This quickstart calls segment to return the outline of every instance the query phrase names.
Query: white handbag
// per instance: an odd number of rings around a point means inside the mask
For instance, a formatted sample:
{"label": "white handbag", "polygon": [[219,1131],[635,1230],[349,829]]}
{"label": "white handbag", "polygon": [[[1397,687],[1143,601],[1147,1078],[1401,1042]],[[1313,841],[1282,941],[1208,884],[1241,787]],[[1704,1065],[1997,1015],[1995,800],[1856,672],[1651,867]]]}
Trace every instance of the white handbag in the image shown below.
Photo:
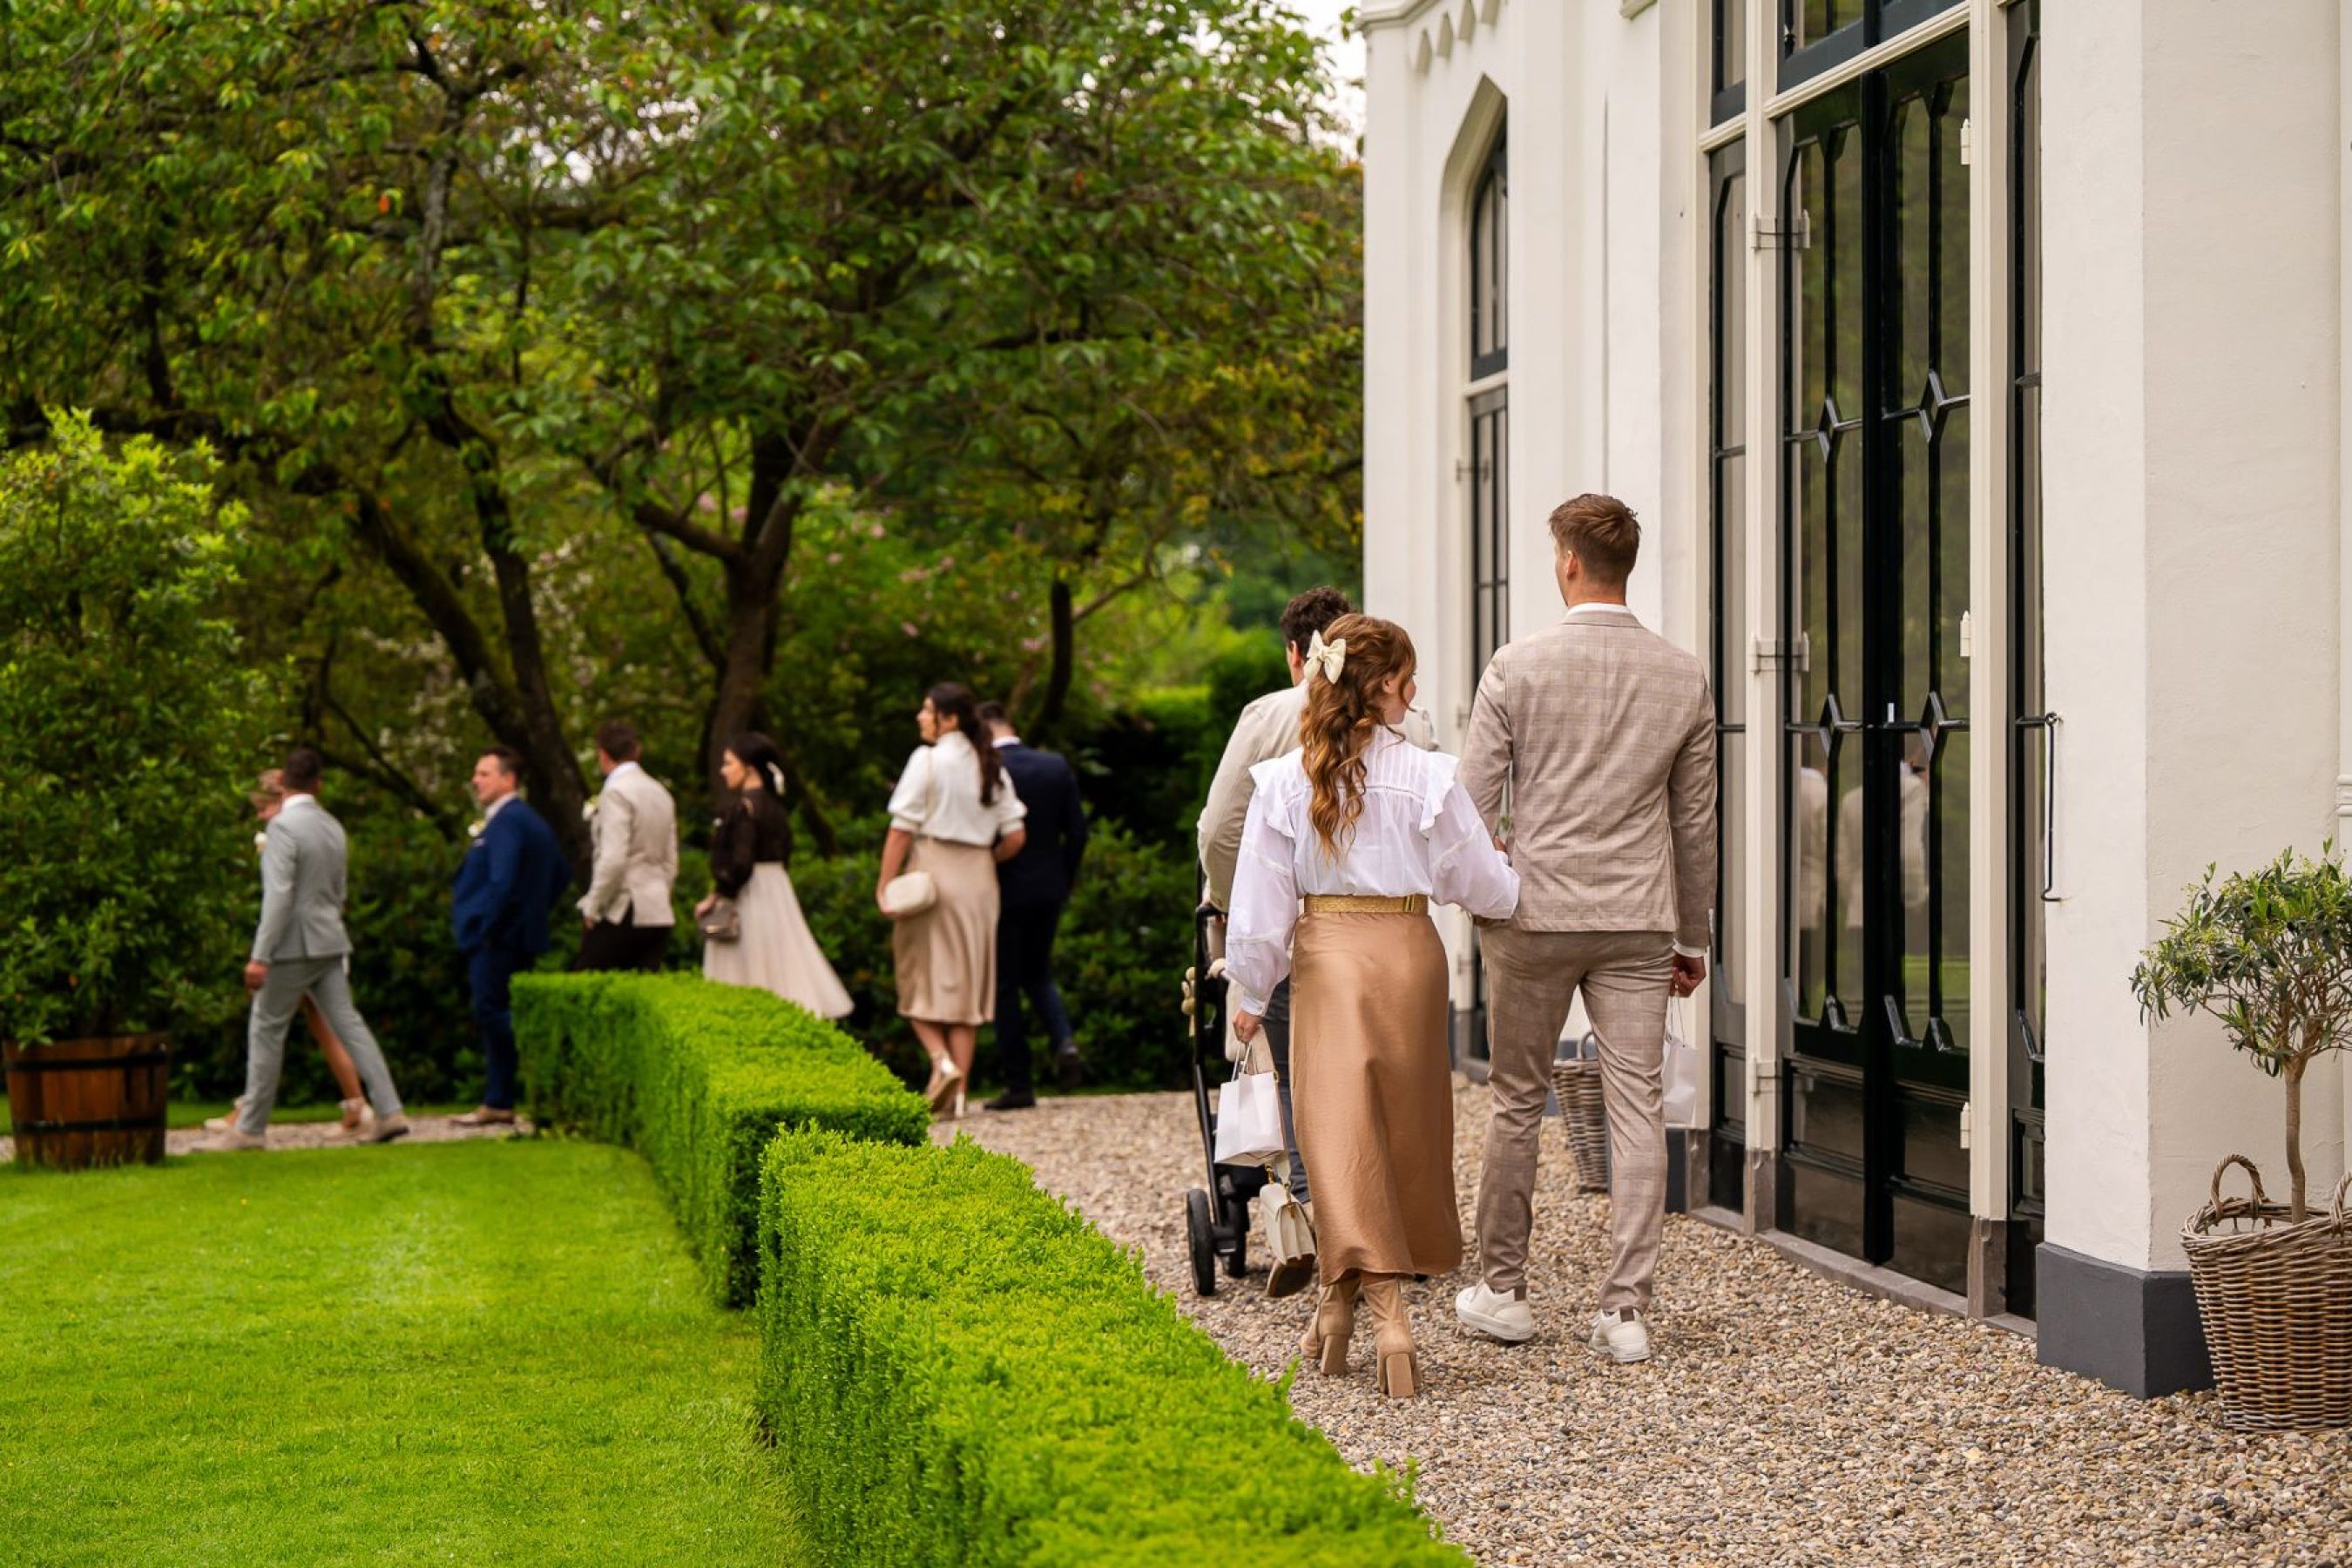
{"label": "white handbag", "polygon": [[1699,1109],[1704,1079],[1704,1066],[1699,1048],[1688,1038],[1688,1002],[1679,997],[1669,1002],[1664,1041],[1663,1076],[1664,1089],[1664,1122],[1667,1127],[1687,1129],[1699,1125]]}
{"label": "white handbag", "polygon": [[1276,1075],[1272,1072],[1248,1072],[1242,1063],[1218,1100],[1214,1163],[1233,1164],[1255,1163],[1280,1155],[1286,1151],[1279,1108]]}
{"label": "white handbag", "polygon": [[937,902],[937,888],[929,873],[918,870],[900,875],[885,885],[882,897],[884,905],[891,915],[903,917],[920,913],[931,908]]}
{"label": "white handbag", "polygon": [[1286,1160],[1277,1161],[1275,1174],[1261,1190],[1255,1201],[1261,1238],[1270,1263],[1274,1267],[1313,1259],[1316,1254],[1316,1237],[1306,1209],[1290,1192]]}

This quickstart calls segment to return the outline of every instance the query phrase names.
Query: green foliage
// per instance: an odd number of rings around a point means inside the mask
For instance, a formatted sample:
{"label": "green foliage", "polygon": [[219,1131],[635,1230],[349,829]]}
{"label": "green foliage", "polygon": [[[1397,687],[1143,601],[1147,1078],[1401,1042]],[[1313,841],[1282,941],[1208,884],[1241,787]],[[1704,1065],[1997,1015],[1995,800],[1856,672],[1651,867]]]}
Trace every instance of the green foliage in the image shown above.
{"label": "green foliage", "polygon": [[310,1568],[357,1562],[650,1568],[814,1563],[750,1404],[757,1342],[749,1320],[711,1307],[642,1159],[588,1142],[539,1139],[194,1160],[72,1176],[6,1173],[0,1208],[0,1295],[18,1322],[0,1394],[0,1532],[18,1565],[236,1564],[238,1568]]}
{"label": "green foliage", "polygon": [[248,900],[257,889],[249,812],[239,792],[259,756],[261,696],[226,613],[240,575],[234,541],[243,514],[214,504],[211,459],[136,438],[112,453],[82,416],[58,416],[50,445],[0,458],[0,1035],[20,1041],[194,1026],[236,1009]]}
{"label": "green foliage", "polygon": [[[1177,1005],[1181,971],[1191,962],[1192,858],[1134,836],[1116,824],[1097,821],[1056,942],[1055,967],[1094,1087],[1172,1088],[1183,1079],[1186,1039]],[[873,817],[851,825],[844,834],[857,848],[829,859],[803,856],[792,868],[794,889],[814,932],[857,1005],[847,1026],[904,1079],[918,1082],[927,1072],[926,1058],[897,1008],[891,926],[875,910],[874,894],[886,818]],[[1049,1043],[1033,1024],[1040,1082],[1050,1082]],[[983,1039],[979,1062],[983,1075],[994,1067],[993,1045]]]}
{"label": "green foliage", "polygon": [[774,1433],[813,1546],[829,1563],[1065,1565],[1260,1562],[1349,1567],[1465,1562],[1379,1479],[1353,1473],[1323,1437],[1292,1417],[1279,1391],[1234,1363],[1145,1279],[1138,1261],[1038,1187],[1026,1165],[961,1141],[952,1148],[893,1149],[824,1133],[785,1133],[768,1149],[761,1198],[759,1407]]}
{"label": "green foliage", "polygon": [[2352,880],[2331,843],[2317,860],[2289,849],[2261,868],[2220,879],[2211,866],[2158,941],[2145,950],[2131,982],[2145,1016],[2163,1020],[2174,1009],[2204,1012],[2221,1021],[2233,1047],[2251,1055],[2266,1073],[2287,1079],[2287,1152],[2293,1181],[2294,1218],[2303,1218],[2306,1197],[2300,1144],[2300,1080],[2313,1058],[2352,1045]]}
{"label": "green foliage", "polygon": [[729,1306],[748,1303],[755,1285],[760,1151],[779,1127],[823,1127],[860,1138],[914,1143],[928,1138],[929,1109],[834,1026],[761,990],[709,983],[693,975],[552,974],[518,977],[512,991],[525,1100],[534,1118],[635,1148],[646,1156],[673,1204],[715,1298]]}

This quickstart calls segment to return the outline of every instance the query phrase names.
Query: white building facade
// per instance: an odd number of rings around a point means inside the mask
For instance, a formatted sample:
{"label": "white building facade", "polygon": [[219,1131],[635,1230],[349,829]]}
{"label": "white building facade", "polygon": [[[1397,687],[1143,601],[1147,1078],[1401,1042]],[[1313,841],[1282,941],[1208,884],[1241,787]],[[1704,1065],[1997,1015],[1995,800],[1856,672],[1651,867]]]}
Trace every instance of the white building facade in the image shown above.
{"label": "white building facade", "polygon": [[[2344,326],[2352,300],[2352,36],[2336,0],[1370,0],[1367,6],[1367,605],[1415,634],[1424,703],[1457,746],[1486,654],[1558,614],[1546,514],[1585,489],[1622,496],[1645,520],[1633,607],[1710,665],[1720,710],[1723,882],[1706,1020],[1710,1124],[1686,1142],[1690,1204],[1855,1279],[1981,1316],[2037,1320],[2042,1358],[2145,1394],[2204,1382],[2207,1373],[2178,1235],[2227,1152],[2281,1168],[2281,1091],[2203,1022],[2144,1022],[2127,984],[2138,952],[2210,861],[2235,869],[2344,834],[2352,805],[2352,562]],[[2304,1143],[2316,1192],[2343,1170],[2350,1083],[2333,1059],[2306,1080]],[[1454,985],[1466,1066],[1483,1053],[1475,959],[1457,939]]]}

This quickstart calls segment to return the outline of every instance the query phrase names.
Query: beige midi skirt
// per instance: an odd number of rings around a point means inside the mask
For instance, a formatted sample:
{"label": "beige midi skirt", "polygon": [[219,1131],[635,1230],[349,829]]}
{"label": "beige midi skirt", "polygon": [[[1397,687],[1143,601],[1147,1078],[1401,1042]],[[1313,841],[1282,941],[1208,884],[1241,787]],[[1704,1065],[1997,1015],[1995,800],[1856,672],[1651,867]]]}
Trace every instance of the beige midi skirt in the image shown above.
{"label": "beige midi skirt", "polygon": [[1456,1268],[1464,1255],[1454,1176],[1454,1108],[1447,1035],[1446,960],[1441,940],[1426,914],[1308,912],[1296,926],[1292,948],[1291,1067],[1295,1127],[1311,1185],[1320,1276],[1327,1284],[1349,1272],[1442,1275]]}
{"label": "beige midi skirt", "polygon": [[937,901],[923,913],[895,922],[894,952],[898,1012],[907,1018],[950,1025],[978,1025],[993,1021],[996,965],[996,929],[1001,900],[992,849],[928,837],[916,838],[905,869],[929,873],[937,890]]}

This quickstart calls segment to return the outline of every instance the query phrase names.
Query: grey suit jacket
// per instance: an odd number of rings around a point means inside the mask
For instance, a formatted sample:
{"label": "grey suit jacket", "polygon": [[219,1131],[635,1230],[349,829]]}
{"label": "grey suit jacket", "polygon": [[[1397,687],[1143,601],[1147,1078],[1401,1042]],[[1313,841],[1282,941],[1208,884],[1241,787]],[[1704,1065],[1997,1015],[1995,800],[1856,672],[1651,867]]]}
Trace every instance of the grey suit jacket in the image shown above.
{"label": "grey suit jacket", "polygon": [[1513,925],[1531,931],[1669,931],[1682,947],[1706,951],[1717,885],[1715,715],[1706,677],[1698,660],[1643,626],[1628,609],[1585,609],[1500,649],[1481,678],[1459,775],[1486,822],[1506,838],[1523,889]]}
{"label": "grey suit jacket", "polygon": [[671,897],[677,868],[677,846],[674,801],[669,792],[639,766],[626,765],[607,775],[593,818],[594,857],[591,885],[577,905],[583,915],[601,921],[617,921],[625,911],[632,911],[632,923],[638,928],[668,927],[676,923]]}
{"label": "grey suit jacket", "polygon": [[342,916],[346,895],[346,837],[339,821],[310,795],[289,795],[279,815],[268,824],[262,858],[263,906],[249,958],[264,963],[339,956],[351,951]]}
{"label": "grey suit jacket", "polygon": [[[1207,898],[1220,909],[1227,909],[1247,811],[1255,788],[1250,769],[1298,748],[1307,692],[1303,682],[1256,698],[1244,707],[1224,749],[1195,828]],[[1435,731],[1427,714],[1417,707],[1409,710],[1401,730],[1406,740],[1423,750],[1435,750]]]}

